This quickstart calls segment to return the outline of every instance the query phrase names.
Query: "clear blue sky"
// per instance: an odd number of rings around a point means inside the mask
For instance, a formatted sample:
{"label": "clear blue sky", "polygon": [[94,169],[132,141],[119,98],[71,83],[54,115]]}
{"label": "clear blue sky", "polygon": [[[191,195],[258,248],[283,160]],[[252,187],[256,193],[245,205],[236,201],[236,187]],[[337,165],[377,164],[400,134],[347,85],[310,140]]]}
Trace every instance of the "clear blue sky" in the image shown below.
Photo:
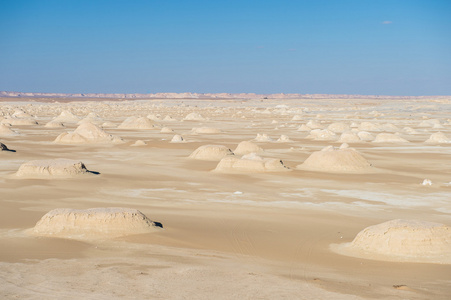
{"label": "clear blue sky", "polygon": [[370,0],[315,0],[305,1],[264,0],[182,1],[160,0],[151,1],[79,0],[32,1],[0,0],[0,91],[90,93],[218,92],[367,94],[378,95],[451,95],[451,0]]}

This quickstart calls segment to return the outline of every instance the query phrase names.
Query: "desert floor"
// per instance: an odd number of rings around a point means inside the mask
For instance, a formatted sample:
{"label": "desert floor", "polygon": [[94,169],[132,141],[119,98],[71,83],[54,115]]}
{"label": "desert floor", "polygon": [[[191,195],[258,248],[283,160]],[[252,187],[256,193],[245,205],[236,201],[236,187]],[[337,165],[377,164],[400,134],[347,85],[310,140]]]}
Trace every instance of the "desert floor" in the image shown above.
{"label": "desert floor", "polygon": [[[330,250],[330,244],[351,242],[361,229],[393,219],[414,219],[451,225],[451,143],[424,143],[432,134],[441,131],[451,139],[451,100],[380,100],[370,99],[334,100],[175,100],[99,101],[5,100],[0,103],[0,120],[17,112],[27,113],[40,124],[10,126],[18,135],[0,137],[0,141],[17,152],[0,151],[0,299],[383,299],[448,299],[451,294],[451,264],[384,261],[340,255]],[[126,207],[138,209],[151,219],[162,223],[165,228],[154,233],[91,241],[30,236],[27,232],[47,212],[56,208],[88,209],[95,207]],[[374,171],[362,174],[328,172],[296,169],[311,153],[330,145],[340,147],[339,134],[323,138],[308,138],[309,131],[298,131],[299,126],[315,120],[322,129],[335,122],[342,122],[356,129],[363,121],[375,124],[378,131],[365,130],[375,136],[382,132],[397,133],[409,143],[375,143],[366,140],[349,144],[373,165]],[[273,141],[254,141],[264,150],[263,157],[281,159],[291,172],[225,174],[212,171],[218,163],[187,158],[199,145],[224,145],[234,150],[240,141],[252,141],[258,134],[267,134]],[[60,114],[64,109],[70,111],[82,119],[91,112],[91,121],[100,125],[111,122],[104,130],[123,139],[125,143],[69,145],[52,143],[58,135],[78,128],[75,123],[64,123],[65,128],[46,128],[45,124]],[[23,163],[33,159],[69,158],[82,161],[89,170],[101,173],[65,179],[36,179],[18,178],[14,174]],[[116,127],[129,116],[153,116],[157,125],[154,130],[120,129]],[[210,134],[194,134],[191,129],[198,127],[218,128],[222,132]],[[205,120],[182,120],[193,111],[202,115]],[[169,143],[176,132],[184,137],[186,143]],[[281,135],[287,135],[291,141],[276,142]],[[138,140],[146,141],[146,146],[130,146]],[[170,127],[174,132],[160,133],[161,127]],[[422,185],[424,179],[429,179],[433,185]]]}

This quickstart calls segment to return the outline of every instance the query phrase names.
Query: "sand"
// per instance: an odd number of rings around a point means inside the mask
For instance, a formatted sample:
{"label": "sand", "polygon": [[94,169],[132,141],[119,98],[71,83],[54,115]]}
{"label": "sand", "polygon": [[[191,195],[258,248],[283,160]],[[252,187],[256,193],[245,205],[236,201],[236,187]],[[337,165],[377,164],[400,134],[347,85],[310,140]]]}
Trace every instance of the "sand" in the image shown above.
{"label": "sand", "polygon": [[[442,256],[448,257],[446,228],[451,227],[451,175],[449,163],[451,146],[444,138],[451,138],[451,97],[408,98],[288,99],[281,95],[276,99],[165,99],[141,100],[3,98],[0,102],[0,118],[33,119],[39,124],[0,126],[0,141],[13,151],[0,151],[0,299],[448,299],[451,292],[451,266]],[[91,172],[65,178],[58,176],[21,177],[14,175],[23,164],[32,161],[52,161],[61,157],[84,164]],[[104,208],[118,207],[140,212],[152,220],[139,231],[122,211],[117,214]],[[128,118],[142,115],[152,120],[158,130],[116,128]],[[336,160],[326,157],[319,160],[321,168],[299,168],[314,152],[347,153]],[[370,229],[391,220],[407,220],[408,231],[390,222],[390,231]],[[215,146],[206,152],[209,160],[188,158],[195,150],[208,145]],[[408,232],[420,233],[400,244],[380,245],[386,237],[401,242]],[[45,234],[30,234],[41,219],[46,220]],[[225,172],[214,171],[223,158],[232,168]],[[112,234],[104,230],[120,219],[120,231]],[[216,133],[193,133],[192,128],[214,128]],[[282,171],[268,171],[265,166],[270,159]],[[64,143],[52,142],[61,135],[72,137]],[[52,119],[66,127],[45,127]],[[94,208],[102,209],[91,219],[88,211]],[[343,246],[344,252],[337,251],[331,245]],[[346,252],[350,243],[359,249]],[[392,141],[393,135],[409,142]],[[380,134],[391,134],[379,136],[382,142],[371,143]],[[315,128],[316,138],[307,138]],[[424,255],[437,250],[434,258]],[[163,230],[151,224],[164,224]],[[166,125],[173,131],[159,130]],[[237,171],[234,165],[247,167]],[[8,136],[8,129],[18,134]],[[422,184],[426,178],[431,184]]]}

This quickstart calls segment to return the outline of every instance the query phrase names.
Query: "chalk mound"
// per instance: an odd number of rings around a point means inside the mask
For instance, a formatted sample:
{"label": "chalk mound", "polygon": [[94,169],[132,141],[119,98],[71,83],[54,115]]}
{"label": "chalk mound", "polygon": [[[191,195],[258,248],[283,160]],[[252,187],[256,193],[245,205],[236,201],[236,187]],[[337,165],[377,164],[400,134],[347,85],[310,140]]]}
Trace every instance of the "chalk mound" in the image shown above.
{"label": "chalk mound", "polygon": [[177,119],[174,118],[169,115],[166,115],[164,119],[162,120],[165,122],[177,122]]}
{"label": "chalk mound", "polygon": [[313,129],[304,124],[302,124],[297,130],[298,131],[305,132],[309,132]]}
{"label": "chalk mound", "polygon": [[153,222],[137,209],[111,207],[113,208],[93,208],[84,210],[72,209],[55,209],[49,212],[42,217],[31,231],[31,234],[39,236],[55,237],[75,239],[84,239],[113,238],[128,235],[149,233],[157,231],[161,224]]}
{"label": "chalk mound", "polygon": [[186,117],[182,120],[193,121],[201,121],[206,119],[200,114],[195,112],[193,112],[189,114],[185,116]]}
{"label": "chalk mound", "polygon": [[158,113],[157,115],[153,114],[149,114],[148,116],[147,114],[147,118],[153,121],[156,121],[157,122],[162,120],[160,115]]}
{"label": "chalk mound", "polygon": [[436,119],[426,119],[428,120],[424,120],[418,124],[418,127],[424,127],[422,128],[429,127],[433,127],[439,125],[441,125],[440,120]]}
{"label": "chalk mound", "polygon": [[52,120],[50,121],[44,125],[44,127],[49,128],[63,128],[66,126],[61,122],[59,122],[57,121]]}
{"label": "chalk mound", "polygon": [[117,125],[110,121],[105,121],[107,122],[102,123],[101,127],[104,128],[113,128],[117,127]]}
{"label": "chalk mound", "polygon": [[249,141],[241,141],[233,152],[237,155],[244,155],[252,153],[258,153],[263,152],[263,149],[257,145]]}
{"label": "chalk mound", "polygon": [[57,122],[66,123],[76,123],[81,119],[75,115],[71,112],[67,110],[65,110],[61,112],[60,115],[53,119],[53,121]]}
{"label": "chalk mound", "polygon": [[92,123],[98,125],[102,124],[104,121],[100,116],[95,113],[91,112],[87,115],[87,116],[78,122],[77,125],[80,125],[84,123]]}
{"label": "chalk mound", "polygon": [[10,126],[4,125],[5,124],[0,124],[0,136],[15,136],[20,134],[16,132],[11,129]]}
{"label": "chalk mound", "polygon": [[200,127],[198,128],[192,128],[192,133],[195,134],[216,134],[221,133],[221,130],[216,128],[204,127]]}
{"label": "chalk mound", "polygon": [[218,161],[225,157],[225,156],[234,155],[233,151],[227,147],[222,145],[203,145],[196,149],[188,158],[200,160],[214,161]]}
{"label": "chalk mound", "polygon": [[315,120],[311,120],[307,122],[306,125],[307,126],[312,129],[322,129],[323,127],[323,125],[319,122]]}
{"label": "chalk mound", "polygon": [[292,142],[292,140],[286,135],[281,135],[279,139],[278,138],[277,142],[282,143],[288,142]]}
{"label": "chalk mound", "polygon": [[444,133],[440,132],[432,133],[428,140],[425,141],[425,143],[437,144],[446,143],[451,143],[451,139],[448,138]]}
{"label": "chalk mound", "polygon": [[29,177],[33,178],[50,177],[61,177],[65,178],[90,173],[85,166],[81,161],[72,160],[68,159],[52,159],[50,160],[35,160],[27,162],[21,165],[15,175],[19,177]]}
{"label": "chalk mound", "polygon": [[451,227],[438,223],[429,222],[414,220],[408,220],[396,219],[376,225],[368,227],[358,233],[354,240],[350,243],[332,246],[333,249],[342,254],[372,259],[396,261],[422,262],[451,263]]}
{"label": "chalk mound", "polygon": [[149,119],[145,117],[140,117],[132,116],[127,118],[116,128],[121,129],[154,129],[155,125],[155,123]]}
{"label": "chalk mound", "polygon": [[361,131],[357,133],[358,137],[363,141],[373,141],[375,139],[374,135],[366,131]]}
{"label": "chalk mound", "polygon": [[185,143],[186,141],[183,137],[183,136],[177,134],[175,135],[174,135],[170,142],[171,143]]}
{"label": "chalk mound", "polygon": [[18,118],[30,118],[34,117],[25,111],[21,109],[17,109],[17,111],[16,109],[12,116]]}
{"label": "chalk mound", "polygon": [[370,122],[363,122],[358,126],[359,131],[381,131],[381,126],[378,124],[377,124]]}
{"label": "chalk mound", "polygon": [[13,126],[25,126],[38,125],[38,122],[35,120],[31,118],[22,118],[12,117],[8,117],[1,121],[1,124],[9,124]]}
{"label": "chalk mound", "polygon": [[87,122],[88,123],[83,123],[77,127],[75,131],[71,132],[66,132],[61,134],[56,138],[54,142],[61,144],[79,144],[102,143],[122,143],[123,141],[121,138],[107,133],[99,127],[91,123]]}
{"label": "chalk mound", "polygon": [[333,132],[336,133],[342,133],[350,130],[350,126],[347,124],[343,122],[334,122],[336,123],[331,123],[327,128],[328,130]]}
{"label": "chalk mound", "polygon": [[142,140],[138,140],[136,141],[134,142],[136,143],[129,145],[131,146],[135,146],[133,147],[140,146],[144,146],[148,144],[144,141]]}
{"label": "chalk mound", "polygon": [[338,142],[343,143],[356,143],[361,142],[361,141],[358,135],[355,133],[348,131],[347,132],[343,132],[338,140]]}
{"label": "chalk mound", "polygon": [[348,148],[342,147],[337,149],[332,146],[328,146],[321,150],[313,153],[301,164],[296,167],[299,169],[323,172],[352,173],[363,173],[371,171],[371,165],[359,152],[352,148]]}
{"label": "chalk mound", "polygon": [[409,141],[395,134],[389,133],[379,133],[373,141],[373,143],[409,143]]}
{"label": "chalk mound", "polygon": [[256,139],[255,137],[254,141],[261,142],[270,142],[274,140],[271,138],[266,134],[257,134]]}
{"label": "chalk mound", "polygon": [[234,156],[228,156],[221,159],[214,171],[222,173],[258,173],[273,172],[277,172],[292,171],[287,167],[286,167],[280,159],[264,158],[258,156],[254,153],[243,156],[241,159]]}
{"label": "chalk mound", "polygon": [[330,131],[327,129],[313,129],[307,137],[307,138],[315,140],[333,140],[336,138],[336,134],[334,132]]}
{"label": "chalk mound", "polygon": [[160,131],[160,133],[173,133],[174,131],[174,130],[168,127],[163,127]]}

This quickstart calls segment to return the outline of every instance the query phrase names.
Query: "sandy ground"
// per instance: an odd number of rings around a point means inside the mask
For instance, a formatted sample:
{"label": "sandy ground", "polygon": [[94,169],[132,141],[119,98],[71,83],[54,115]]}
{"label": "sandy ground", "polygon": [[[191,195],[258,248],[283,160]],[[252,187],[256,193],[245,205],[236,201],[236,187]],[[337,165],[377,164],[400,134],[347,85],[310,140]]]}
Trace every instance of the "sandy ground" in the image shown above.
{"label": "sandy ground", "polygon": [[[33,116],[39,125],[11,126],[21,135],[0,137],[0,141],[17,152],[0,151],[0,299],[374,299],[448,299],[451,292],[451,264],[389,262],[343,256],[330,251],[330,244],[350,242],[365,227],[395,219],[415,219],[451,225],[451,144],[424,144],[431,134],[439,131],[451,138],[451,98],[447,100],[326,100],[211,100],[170,100],[47,102],[5,100],[0,103],[0,119],[21,109]],[[165,228],[158,232],[90,242],[56,238],[33,237],[25,233],[47,212],[56,208],[88,209],[95,207],[134,207],[154,221],[161,222]],[[349,143],[374,166],[374,172],[363,174],[342,174],[295,170],[311,153],[329,145],[340,146],[337,140],[340,134],[331,140],[314,140],[306,138],[309,132],[297,131],[298,126],[316,119],[325,129],[332,122],[388,124],[397,126],[399,135],[410,143]],[[63,110],[69,110],[81,118],[92,112],[103,120],[119,125],[128,116],[169,115],[176,121],[155,121],[161,127],[170,127],[175,133],[160,133],[160,129],[148,130],[104,128],[106,132],[124,138],[124,144],[59,145],[52,142],[60,133],[74,130],[78,125],[67,123],[65,128],[47,128],[43,126]],[[225,145],[233,150],[241,141],[254,139],[258,133],[269,135],[274,141],[256,142],[264,151],[263,157],[282,159],[292,172],[249,174],[224,174],[212,172],[218,162],[194,160],[187,157],[199,146],[210,144]],[[101,174],[65,179],[26,179],[13,176],[21,164],[30,160],[64,158],[81,160],[87,168]],[[191,134],[194,127],[220,128],[221,134]],[[207,119],[199,121],[182,121],[190,112],[197,112]],[[441,128],[423,127],[420,122],[437,118]],[[184,137],[187,143],[168,143],[176,132]],[[284,133],[292,142],[282,143],[274,142]],[[144,140],[148,145],[131,147],[136,140]],[[405,133],[404,126],[416,129],[416,134]],[[433,185],[421,185],[424,179],[430,179]]]}

